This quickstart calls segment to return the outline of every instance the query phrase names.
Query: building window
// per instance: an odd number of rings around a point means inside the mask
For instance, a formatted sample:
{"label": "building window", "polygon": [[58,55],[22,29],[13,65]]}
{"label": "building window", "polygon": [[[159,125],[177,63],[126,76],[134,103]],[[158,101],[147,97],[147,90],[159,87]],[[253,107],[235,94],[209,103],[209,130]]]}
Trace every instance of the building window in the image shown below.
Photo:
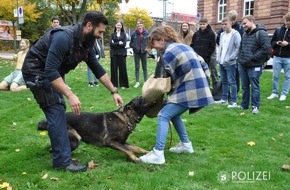
{"label": "building window", "polygon": [[244,16],[249,15],[254,15],[254,0],[244,0]]}
{"label": "building window", "polygon": [[226,15],[226,11],[227,11],[226,9],[227,5],[227,1],[225,0],[219,0],[218,3],[218,22],[222,22],[221,21]]}

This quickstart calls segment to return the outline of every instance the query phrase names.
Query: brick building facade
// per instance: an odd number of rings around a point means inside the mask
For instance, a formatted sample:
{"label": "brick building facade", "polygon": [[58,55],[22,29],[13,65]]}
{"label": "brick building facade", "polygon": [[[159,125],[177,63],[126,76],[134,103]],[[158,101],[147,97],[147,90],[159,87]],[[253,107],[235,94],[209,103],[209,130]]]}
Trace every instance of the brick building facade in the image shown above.
{"label": "brick building facade", "polygon": [[266,28],[269,33],[273,33],[275,29],[280,26],[284,23],[283,17],[286,13],[290,11],[290,0],[198,0],[198,7],[197,11],[204,17],[206,17],[209,21],[209,23],[216,32],[221,28],[221,23],[218,19],[226,15],[222,12],[227,13],[231,10],[236,10],[238,13],[238,21],[240,21],[243,16],[246,15],[245,13],[250,11],[256,19],[256,23],[264,24]]}

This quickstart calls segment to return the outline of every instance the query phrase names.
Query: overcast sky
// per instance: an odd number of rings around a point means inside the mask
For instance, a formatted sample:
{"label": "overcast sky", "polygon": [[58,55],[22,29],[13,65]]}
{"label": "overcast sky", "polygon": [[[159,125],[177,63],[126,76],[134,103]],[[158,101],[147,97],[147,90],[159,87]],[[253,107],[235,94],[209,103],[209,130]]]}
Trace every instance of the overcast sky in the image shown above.
{"label": "overcast sky", "polygon": [[[135,7],[142,8],[146,9],[151,16],[156,17],[162,17],[163,15],[163,0],[129,0],[129,3],[125,3],[125,1],[120,5],[122,13],[126,13],[129,9]],[[193,14],[195,15],[197,10],[197,0],[167,0],[166,6],[167,4],[166,11],[167,13],[176,12],[180,13]]]}

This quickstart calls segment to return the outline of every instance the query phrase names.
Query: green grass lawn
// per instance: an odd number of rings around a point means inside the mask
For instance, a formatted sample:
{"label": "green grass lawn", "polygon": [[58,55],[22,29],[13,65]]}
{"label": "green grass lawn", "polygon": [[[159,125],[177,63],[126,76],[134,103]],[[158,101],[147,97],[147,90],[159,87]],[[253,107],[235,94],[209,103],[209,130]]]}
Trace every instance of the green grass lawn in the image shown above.
{"label": "green grass lawn", "polygon": [[[286,190],[290,189],[290,172],[281,170],[282,165],[290,163],[290,98],[283,102],[276,100],[269,101],[265,98],[271,94],[271,72],[264,72],[261,78],[261,105],[259,114],[253,115],[250,110],[227,109],[224,105],[211,105],[192,115],[185,113],[183,117],[191,140],[195,150],[195,154],[175,154],[168,151],[171,137],[169,133],[165,152],[166,162],[163,166],[144,164],[136,164],[129,161],[123,153],[107,148],[100,148],[82,143],[78,149],[73,152],[73,157],[84,163],[92,160],[100,165],[83,173],[72,173],[54,170],[51,166],[51,156],[48,150],[50,142],[47,135],[43,136],[36,129],[36,125],[39,120],[44,119],[44,115],[36,103],[30,91],[13,92],[0,92],[0,186],[7,181],[13,189],[70,190],[80,189],[85,190],[185,190],[193,189],[238,190],[252,190],[269,189]],[[105,112],[117,109],[110,93],[101,85],[96,88],[88,88],[86,74],[86,65],[82,64],[66,76],[67,83],[78,96],[82,103],[82,111]],[[146,149],[151,150],[155,144],[156,118],[152,119],[144,117],[127,141]],[[132,57],[128,57],[127,61],[130,89],[118,90],[125,103],[129,102],[133,97],[141,95],[141,88],[134,89],[134,65]],[[0,61],[0,81],[14,68],[6,61]],[[153,73],[155,64],[151,59],[148,64],[149,74]],[[172,133],[172,144],[176,144],[179,140],[173,128]],[[108,72],[109,66],[109,59],[107,58],[101,61]],[[254,147],[247,145],[250,141],[255,143]],[[48,178],[41,179],[46,173]],[[143,76],[141,71],[141,84]]]}

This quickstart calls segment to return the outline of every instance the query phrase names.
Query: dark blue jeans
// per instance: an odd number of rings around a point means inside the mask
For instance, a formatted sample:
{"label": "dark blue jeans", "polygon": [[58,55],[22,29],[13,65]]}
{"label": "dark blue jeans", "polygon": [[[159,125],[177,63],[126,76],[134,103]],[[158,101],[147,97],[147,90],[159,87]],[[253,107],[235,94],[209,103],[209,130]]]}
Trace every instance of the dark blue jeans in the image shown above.
{"label": "dark blue jeans", "polygon": [[69,138],[68,136],[66,124],[65,107],[63,104],[57,103],[55,104],[42,109],[46,117],[48,124],[48,136],[49,134],[52,150],[53,167],[64,167],[70,164],[71,160],[71,150]]}
{"label": "dark blue jeans", "polygon": [[240,64],[239,65],[238,67],[241,80],[242,90],[242,101],[241,105],[244,109],[248,109],[249,107],[250,97],[251,95],[251,106],[254,106],[259,107],[260,105],[260,82],[259,82],[261,74],[262,74],[262,66],[258,67],[245,67]]}

